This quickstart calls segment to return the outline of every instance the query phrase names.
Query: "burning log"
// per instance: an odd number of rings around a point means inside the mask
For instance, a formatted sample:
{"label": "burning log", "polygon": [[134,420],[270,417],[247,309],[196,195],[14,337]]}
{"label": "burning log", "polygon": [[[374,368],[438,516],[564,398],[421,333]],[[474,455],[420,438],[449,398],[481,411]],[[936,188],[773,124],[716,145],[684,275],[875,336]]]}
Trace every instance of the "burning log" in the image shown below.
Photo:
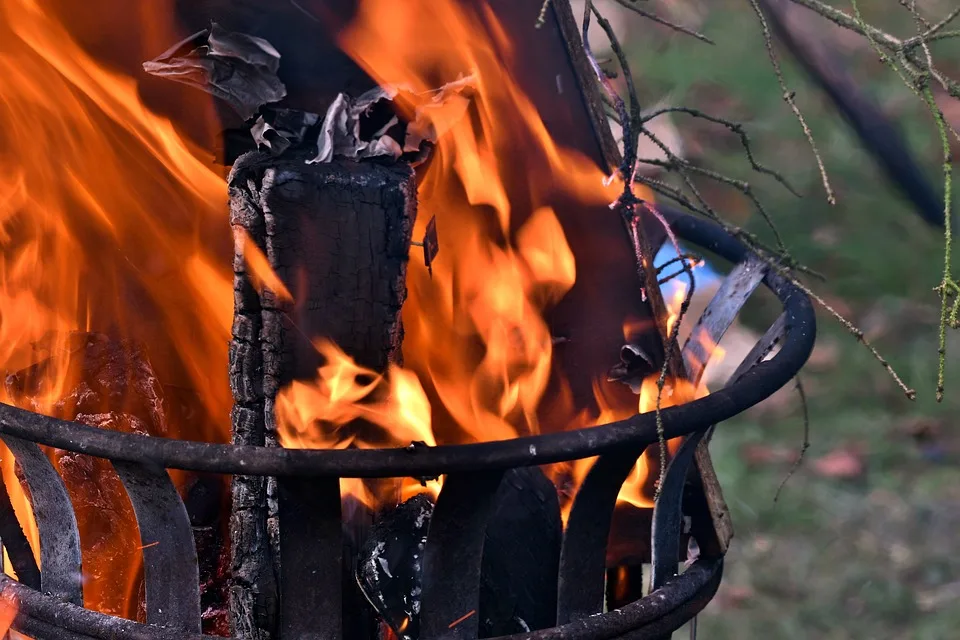
{"label": "burning log", "polygon": [[[277,442],[274,403],[279,389],[295,380],[312,380],[323,360],[311,341],[322,338],[335,342],[359,364],[375,371],[385,371],[389,362],[399,362],[402,333],[400,309],[406,295],[405,270],[416,205],[413,170],[405,163],[358,162],[336,159],[328,163],[306,164],[311,155],[290,152],[279,157],[254,152],[240,158],[230,174],[231,221],[235,237],[235,312],[230,357],[230,380],[235,400],[233,416],[234,443],[274,447]],[[274,632],[277,618],[276,564],[279,554],[276,481],[237,475],[233,485],[231,614],[240,638],[265,638]],[[286,575],[297,570],[286,566]]]}
{"label": "burning log", "polygon": [[[161,386],[142,347],[129,341],[118,340],[102,334],[75,333],[67,341],[67,353],[56,353],[24,370],[8,376],[5,382],[7,395],[19,405],[103,429],[163,437],[168,431]],[[85,592],[87,606],[116,615],[144,619],[142,573],[137,521],[122,483],[110,461],[70,452],[54,450],[54,461],[63,479],[78,517],[84,570],[89,579]]]}
{"label": "burning log", "polygon": [[[505,475],[494,497],[494,507],[486,528],[482,559],[479,609],[480,637],[494,637],[548,628],[556,622],[555,608],[562,529],[559,504],[555,488],[538,467],[511,469]],[[434,504],[428,495],[420,494],[384,513],[371,530],[357,564],[357,580],[365,595],[395,635],[406,640],[419,638],[420,595],[423,589],[423,561]]]}

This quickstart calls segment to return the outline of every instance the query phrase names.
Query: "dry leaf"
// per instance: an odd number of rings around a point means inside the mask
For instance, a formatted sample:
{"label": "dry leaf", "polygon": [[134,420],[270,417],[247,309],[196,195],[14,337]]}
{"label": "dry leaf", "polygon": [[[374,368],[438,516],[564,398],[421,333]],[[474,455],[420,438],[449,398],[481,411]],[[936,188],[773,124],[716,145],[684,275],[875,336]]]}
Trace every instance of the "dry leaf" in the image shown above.
{"label": "dry leaf", "polygon": [[837,449],[813,461],[812,466],[815,473],[825,477],[843,479],[853,479],[862,476],[865,471],[865,465],[859,450],[849,447]]}

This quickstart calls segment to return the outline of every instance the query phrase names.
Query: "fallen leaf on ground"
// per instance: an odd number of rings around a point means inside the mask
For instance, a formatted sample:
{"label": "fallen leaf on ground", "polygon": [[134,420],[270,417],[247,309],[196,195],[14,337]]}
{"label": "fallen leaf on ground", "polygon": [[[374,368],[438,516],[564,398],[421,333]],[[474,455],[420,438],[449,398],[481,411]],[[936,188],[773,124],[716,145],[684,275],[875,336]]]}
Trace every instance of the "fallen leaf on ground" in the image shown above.
{"label": "fallen leaf on ground", "polygon": [[780,446],[775,446],[758,443],[748,444],[741,447],[740,454],[742,460],[751,467],[792,464],[796,459],[799,453],[795,450]]}
{"label": "fallen leaf on ground", "polygon": [[953,582],[925,591],[921,592],[916,595],[916,602],[917,606],[921,611],[928,612],[942,608],[947,605],[952,605],[960,599],[960,582]]}
{"label": "fallen leaf on ground", "polygon": [[816,344],[807,362],[807,366],[816,369],[829,369],[835,366],[839,360],[840,348],[837,342],[833,340],[823,340]]}
{"label": "fallen leaf on ground", "polygon": [[862,476],[865,470],[865,465],[860,452],[850,447],[843,447],[835,450],[813,461],[812,466],[815,473],[821,476],[832,478],[851,479]]}
{"label": "fallen leaf on ground", "polygon": [[747,601],[754,597],[755,593],[751,586],[744,585],[722,585],[715,599],[718,605],[725,609],[738,609],[742,608],[746,605]]}

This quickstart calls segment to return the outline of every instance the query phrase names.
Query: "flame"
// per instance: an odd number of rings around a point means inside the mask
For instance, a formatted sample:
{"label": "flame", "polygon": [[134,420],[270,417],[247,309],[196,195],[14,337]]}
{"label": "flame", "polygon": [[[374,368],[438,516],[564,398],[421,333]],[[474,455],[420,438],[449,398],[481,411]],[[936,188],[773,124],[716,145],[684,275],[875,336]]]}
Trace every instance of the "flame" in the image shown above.
{"label": "flame", "polygon": [[[388,411],[374,415],[361,398],[384,382],[358,381],[349,370],[350,388],[335,399],[330,369],[308,385],[296,383],[283,393],[287,407],[278,422],[285,446],[371,446],[342,427],[359,417],[390,429],[391,445],[408,445],[411,439],[443,443],[463,443],[505,439],[541,432],[537,411],[551,374],[552,338],[543,314],[575,284],[576,263],[552,204],[561,197],[572,197],[587,206],[613,202],[623,185],[610,182],[593,161],[554,142],[537,110],[510,73],[512,46],[489,6],[474,10],[455,0],[396,2],[388,0],[362,0],[352,23],[339,36],[340,47],[381,84],[405,88],[397,97],[398,106],[409,118],[424,121],[440,136],[428,169],[420,178],[414,238],[422,238],[430,221],[435,218],[441,253],[430,270],[414,254],[407,270],[408,297],[402,310],[404,370],[392,369],[386,377]],[[424,103],[424,96],[435,95],[437,86],[456,81],[472,84],[471,90],[444,103]],[[405,409],[400,371],[412,372],[419,383],[409,398],[417,406]],[[404,411],[430,430],[431,439],[404,424]],[[338,362],[339,354],[325,353],[329,364]]]}
{"label": "flame", "polygon": [[[542,315],[572,287],[576,277],[575,261],[551,204],[563,190],[585,203],[608,203],[616,199],[617,185],[604,186],[604,173],[586,157],[561,147],[551,138],[537,110],[511,74],[512,45],[490,7],[483,3],[475,10],[451,0],[396,3],[389,0],[363,0],[350,27],[340,37],[340,46],[379,83],[408,86],[414,92],[427,92],[441,83],[469,76],[474,84],[469,111],[461,105],[419,113],[434,121],[434,128],[444,132],[418,190],[419,210],[413,236],[421,237],[431,219],[435,218],[441,249],[430,274],[420,260],[411,260],[407,277],[409,295],[403,309],[405,366],[417,373],[431,402],[435,435],[440,442],[472,442],[502,439],[541,432],[536,412],[549,378],[553,339]],[[401,93],[400,107],[414,113],[416,104],[405,104]]]}
{"label": "flame", "polygon": [[[584,157],[559,145],[549,134],[539,114],[510,72],[513,51],[508,38],[487,3],[474,10],[451,0],[415,0],[400,4],[386,0],[363,0],[350,27],[340,35],[340,46],[381,84],[407,88],[396,100],[408,116],[426,118],[440,134],[434,157],[418,188],[419,212],[413,236],[421,238],[430,219],[435,219],[442,252],[430,271],[419,260],[410,260],[407,279],[409,296],[403,308],[405,365],[421,384],[410,398],[416,408],[404,407],[401,370],[393,368],[385,380],[368,371],[363,377],[327,344],[319,347],[329,362],[314,383],[295,383],[283,392],[284,408],[278,421],[284,445],[318,447],[371,446],[370,441],[359,439],[351,423],[360,418],[381,426],[380,441],[402,446],[414,438],[426,441],[425,431],[409,429],[410,414],[440,442],[471,442],[503,439],[540,432],[536,413],[550,374],[552,339],[543,314],[571,288],[577,276],[574,258],[550,202],[562,190],[584,204],[611,203],[621,187]],[[688,382],[667,380],[660,395],[655,374],[642,384],[639,411],[655,411],[658,393],[663,408],[693,399],[707,390],[694,390]],[[620,502],[652,507],[652,452],[640,459],[620,492]],[[417,96],[428,95],[441,83],[470,77],[474,87],[468,106],[459,100],[425,109]],[[633,415],[638,406],[614,406],[595,386],[599,415],[578,417],[570,427],[602,424]],[[593,460],[569,464],[564,472],[573,488],[580,485]],[[678,288],[670,301],[670,329],[677,322],[686,291]],[[368,404],[368,395],[387,385],[386,397]],[[358,484],[350,488],[370,501],[369,491]],[[677,440],[667,444],[675,452]]]}
{"label": "flame", "polygon": [[[702,380],[696,387],[686,379],[678,381],[669,377],[665,379],[662,394],[658,389],[659,371],[647,376],[642,382],[636,411],[641,414],[656,411],[659,394],[661,410],[705,397],[710,391]],[[659,446],[654,446],[647,449],[639,459],[622,486],[618,495],[618,503],[631,505],[638,508],[652,508],[659,458]],[[618,407],[607,398],[598,384],[594,384],[594,395],[600,412],[593,416],[585,414],[578,417],[578,426],[595,426],[629,418],[635,411],[630,407]],[[685,328],[680,312],[687,295],[688,285],[680,281],[666,300],[668,311],[667,328],[671,333],[678,322],[682,322],[678,332],[681,339],[691,330]],[[597,458],[588,458],[552,469],[554,479],[564,478],[573,487],[579,487]],[[702,328],[695,336],[709,362],[715,364],[723,359],[724,349],[711,340],[708,334]],[[566,523],[573,501],[572,491],[566,491],[561,506],[562,520]],[[667,441],[668,457],[676,453],[682,439],[676,438]],[[625,337],[635,332],[636,328],[628,319],[624,324]],[[707,362],[694,364],[704,367]]]}
{"label": "flame", "polygon": [[687,296],[688,284],[681,281],[675,288],[670,300],[666,301],[668,310],[667,329],[668,334],[672,334],[677,322],[680,320],[680,313],[683,303]]}
{"label": "flame", "polygon": [[10,631],[19,609],[19,602],[15,594],[10,589],[5,589],[0,594],[0,637],[6,637],[6,634]]}
{"label": "flame", "polygon": [[[392,365],[385,377],[362,367],[330,341],[320,340],[314,345],[326,362],[319,368],[316,380],[309,383],[294,381],[277,395],[275,407],[276,420],[282,427],[278,432],[280,444],[288,448],[323,448],[342,449],[350,446],[364,448],[407,446],[414,442],[420,442],[427,446],[436,446],[431,427],[430,403],[414,373]],[[341,495],[352,495],[369,508],[374,508],[381,500],[370,486],[359,479],[341,479]],[[421,486],[408,478],[400,487],[400,500],[406,499],[420,492]],[[435,495],[439,492],[439,483],[430,483],[426,489]]]}
{"label": "flame", "polygon": [[[0,389],[0,401],[74,420],[67,397],[82,385],[84,348],[77,348],[75,331],[93,331],[145,343],[157,376],[167,384],[195,390],[203,415],[186,424],[168,414],[169,435],[194,439],[227,441],[231,400],[226,379],[209,372],[225,369],[231,321],[232,291],[225,215],[226,183],[202,152],[166,118],[146,107],[136,80],[119,69],[120,61],[103,62],[88,51],[118,50],[137,65],[181,36],[171,29],[172,4],[166,0],[147,3],[93,2],[80,6],[65,0],[0,0],[0,240],[0,370],[10,374],[33,367],[30,393]],[[137,609],[126,587],[135,583],[140,564],[139,539],[129,503],[123,495],[100,486],[76,506],[84,556],[86,606],[134,618]],[[3,477],[18,516],[38,553],[37,534],[27,497],[16,476],[13,457],[3,449]],[[131,382],[124,398],[112,397],[97,410],[125,412],[139,402]],[[179,106],[213,125],[211,105],[205,99]],[[62,454],[50,453],[56,465],[65,464]]]}

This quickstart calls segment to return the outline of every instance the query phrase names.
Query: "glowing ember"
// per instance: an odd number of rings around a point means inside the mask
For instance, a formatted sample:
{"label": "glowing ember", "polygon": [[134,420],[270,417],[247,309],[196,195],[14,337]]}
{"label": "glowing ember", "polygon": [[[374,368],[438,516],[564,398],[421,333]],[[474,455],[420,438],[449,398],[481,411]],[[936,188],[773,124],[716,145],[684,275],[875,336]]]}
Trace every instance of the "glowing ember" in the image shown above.
{"label": "glowing ember", "polygon": [[19,603],[15,595],[8,590],[4,590],[0,595],[0,635],[6,636],[19,610]]}

